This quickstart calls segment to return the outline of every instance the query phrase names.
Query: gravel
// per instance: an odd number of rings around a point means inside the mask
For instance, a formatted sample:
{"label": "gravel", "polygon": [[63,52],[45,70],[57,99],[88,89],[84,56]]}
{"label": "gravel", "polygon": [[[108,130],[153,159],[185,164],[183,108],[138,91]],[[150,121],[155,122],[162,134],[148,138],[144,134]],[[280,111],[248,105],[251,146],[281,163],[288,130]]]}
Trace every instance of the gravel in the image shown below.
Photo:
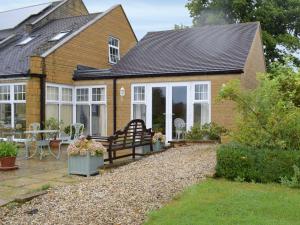
{"label": "gravel", "polygon": [[0,208],[0,224],[16,224],[20,225],[25,224],[89,224],[106,225],[115,224],[129,225],[141,224],[145,221],[148,212],[159,208],[168,202],[187,187],[204,179],[208,175],[213,175],[216,162],[215,146],[196,146],[182,147],[169,150],[160,154],[156,154],[143,159],[115,169],[106,172],[100,176],[89,178],[84,182],[78,184],[61,187],[51,190],[48,194],[39,197],[19,207],[13,208]]}

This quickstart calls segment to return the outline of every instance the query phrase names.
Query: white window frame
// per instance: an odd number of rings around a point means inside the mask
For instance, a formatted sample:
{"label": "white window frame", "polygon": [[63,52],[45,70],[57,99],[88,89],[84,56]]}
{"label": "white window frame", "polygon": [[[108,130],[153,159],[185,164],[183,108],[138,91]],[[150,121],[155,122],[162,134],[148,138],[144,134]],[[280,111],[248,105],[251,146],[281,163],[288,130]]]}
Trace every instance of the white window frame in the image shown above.
{"label": "white window frame", "polygon": [[22,46],[26,45],[32,41],[37,37],[34,36],[29,36],[19,42],[17,45],[18,46]]}
{"label": "white window frame", "polygon": [[[145,84],[135,84],[131,86],[131,120],[133,119],[134,115],[133,111],[134,107],[134,105],[145,105],[146,107],[146,119],[145,123],[147,123],[148,118],[147,113],[147,107],[148,109],[147,102],[147,88]],[[135,87],[144,87],[145,92],[144,95],[144,100],[134,100],[134,91]]]}
{"label": "white window frame", "polygon": [[[120,39],[116,38],[112,36],[109,36],[108,43],[108,51],[109,59],[109,63],[114,64],[116,64],[120,59]],[[118,56],[117,62],[114,62],[111,57],[110,50],[112,48],[118,51],[118,55],[117,58]],[[111,45],[110,42],[110,38],[114,39],[118,41],[118,46]]]}
{"label": "white window frame", "polygon": [[[194,104],[197,103],[204,103],[204,102],[209,104],[209,122],[211,122],[211,81],[191,81],[187,82],[173,82],[151,83],[135,83],[131,85],[131,119],[133,119],[133,104],[146,104],[146,126],[150,128],[152,125],[152,87],[165,87],[166,89],[166,141],[172,140],[172,133],[171,135],[172,129],[172,114],[172,87],[181,86],[187,86],[187,111],[186,115],[187,117],[186,121],[187,125],[187,132],[194,124]],[[208,84],[208,100],[195,100],[195,84]],[[144,85],[145,89],[145,101],[134,101],[134,87],[139,87]]]}
{"label": "white window frame", "polygon": [[[105,121],[106,120],[107,122],[107,110],[108,112],[107,103],[107,86],[105,85],[96,85],[94,86],[76,86],[75,89],[75,101],[73,114],[74,116],[74,121],[76,121],[76,106],[79,105],[88,105],[90,108],[89,112],[90,114],[90,127],[89,134],[93,133],[92,132],[92,105],[105,105],[106,109]],[[104,88],[104,91],[105,95],[104,100],[97,101],[93,101],[92,96],[92,89],[95,88]],[[88,101],[77,101],[77,90],[80,89],[88,89]],[[107,129],[108,123],[106,123],[105,130],[106,135],[107,133]]]}
{"label": "white window frame", "polygon": [[[15,128],[15,109],[14,104],[17,103],[22,103],[26,104],[26,94],[27,84],[25,83],[3,83],[5,84],[0,84],[0,86],[9,86],[10,89],[9,90],[10,98],[7,100],[0,100],[0,104],[10,104],[11,106],[11,127],[14,128]],[[24,85],[25,87],[25,100],[15,100],[14,89],[15,85],[16,86],[18,85]]]}
{"label": "white window frame", "polygon": [[59,33],[58,33],[52,37],[49,41],[52,42],[58,41],[67,36],[70,32],[71,31],[66,30],[68,31],[62,31]]}
{"label": "white window frame", "polygon": [[[74,88],[73,86],[65,85],[55,84],[51,83],[47,83],[46,86],[46,105],[58,105],[58,120],[60,123],[61,119],[61,106],[64,105],[69,105],[73,106],[73,116],[72,120],[74,123]],[[58,88],[58,100],[49,100],[47,99],[48,95],[48,87],[53,87]],[[62,90],[63,88],[67,88],[72,90],[72,101],[63,101],[62,98]]]}
{"label": "white window frame", "polygon": [[[193,94],[192,116],[192,122],[194,125],[194,106],[195,104],[208,103],[209,105],[209,119],[208,123],[212,122],[211,121],[211,82],[209,81],[200,81],[198,82],[193,82],[191,89]],[[198,100],[196,99],[195,90],[196,85],[202,85],[204,84],[208,86],[208,96],[207,100]]]}

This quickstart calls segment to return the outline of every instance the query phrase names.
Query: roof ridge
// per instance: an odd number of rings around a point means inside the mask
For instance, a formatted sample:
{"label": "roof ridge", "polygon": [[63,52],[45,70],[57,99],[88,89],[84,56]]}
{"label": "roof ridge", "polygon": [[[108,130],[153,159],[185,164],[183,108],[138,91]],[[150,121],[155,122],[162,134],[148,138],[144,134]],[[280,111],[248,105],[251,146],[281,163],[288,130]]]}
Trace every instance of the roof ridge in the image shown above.
{"label": "roof ridge", "polygon": [[52,4],[58,2],[62,2],[62,0],[57,0],[59,1],[51,1],[43,3],[33,5],[27,6],[22,7],[8,10],[4,11],[0,11],[0,14],[3,13],[14,11],[22,9],[24,9],[38,6],[50,4],[50,3]]}
{"label": "roof ridge", "polygon": [[91,13],[87,15],[81,15],[73,16],[62,18],[54,19],[49,21],[49,23],[54,21],[58,21],[70,19],[74,18],[83,17],[96,16],[101,14],[104,12],[99,12],[97,13]]}
{"label": "roof ridge", "polygon": [[205,25],[201,26],[189,27],[181,29],[173,29],[157,31],[153,31],[147,32],[147,36],[148,34],[159,33],[176,32],[180,32],[188,30],[193,30],[202,28],[207,27],[219,27],[230,26],[234,26],[250,24],[258,24],[261,22],[257,21],[255,21],[253,22],[236,23],[229,24],[225,24],[211,25]]}

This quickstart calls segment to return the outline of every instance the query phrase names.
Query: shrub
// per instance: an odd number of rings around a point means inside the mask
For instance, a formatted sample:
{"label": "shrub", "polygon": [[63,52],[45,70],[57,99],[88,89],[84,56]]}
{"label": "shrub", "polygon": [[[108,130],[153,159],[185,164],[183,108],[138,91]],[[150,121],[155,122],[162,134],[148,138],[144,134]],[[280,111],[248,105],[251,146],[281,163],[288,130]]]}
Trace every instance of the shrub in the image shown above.
{"label": "shrub", "polygon": [[238,114],[239,115],[236,128],[232,133],[232,137],[234,141],[247,145],[259,148],[278,149],[286,150],[291,149],[300,151],[300,73],[294,72],[290,69],[282,66],[277,66],[271,74],[266,74],[260,76],[257,88],[253,90],[242,89],[239,80],[234,80],[223,86],[219,94],[220,100],[230,100],[236,103]]}
{"label": "shrub", "polygon": [[217,152],[217,157],[216,176],[223,177],[233,180],[238,179],[244,179],[249,182],[252,181],[265,183],[270,182],[280,182],[282,177],[286,177],[287,179],[291,179],[294,174],[293,165],[300,167],[300,151],[285,150],[287,151],[278,150],[262,149],[258,149],[240,144],[230,143],[231,144],[221,145]]}
{"label": "shrub", "polygon": [[286,177],[281,177],[280,182],[282,184],[292,188],[300,188],[300,170],[298,166],[294,165],[293,167],[294,171],[294,175],[293,175],[290,180],[289,178],[285,176]]}
{"label": "shrub", "polygon": [[224,127],[220,126],[215,123],[209,123],[202,125],[199,123],[198,123],[194,125],[188,133],[187,131],[186,139],[189,140],[201,140],[206,139],[211,140],[215,140],[219,141],[221,137],[221,135],[227,133],[227,131]]}
{"label": "shrub", "polygon": [[8,142],[0,142],[0,158],[5,157],[16,157],[18,152],[18,148],[14,143]]}

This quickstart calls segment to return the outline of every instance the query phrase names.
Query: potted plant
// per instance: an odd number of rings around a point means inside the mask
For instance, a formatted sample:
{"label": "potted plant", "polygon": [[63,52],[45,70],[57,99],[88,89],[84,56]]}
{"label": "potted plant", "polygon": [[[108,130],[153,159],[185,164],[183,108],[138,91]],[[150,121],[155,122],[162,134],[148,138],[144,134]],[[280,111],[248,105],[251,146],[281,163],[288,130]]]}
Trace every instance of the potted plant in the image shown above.
{"label": "potted plant", "polygon": [[16,159],[16,157],[18,153],[18,148],[14,143],[10,142],[0,142],[0,170],[11,170],[16,169],[19,167],[15,165]]}
{"label": "potted plant", "polygon": [[160,132],[156,133],[155,133],[153,137],[153,151],[161,151],[165,146],[165,135],[164,135]]}
{"label": "potted plant", "polygon": [[69,145],[67,150],[68,154],[68,173],[71,174],[84,175],[88,176],[99,173],[98,168],[104,165],[103,155],[106,151],[106,148],[100,143],[85,137],[81,136],[80,138]]}
{"label": "potted plant", "polygon": [[[59,131],[60,130],[60,126],[64,123],[63,122],[59,122],[59,121],[52,117],[45,121],[45,127],[50,130],[55,130]],[[58,140],[57,137],[57,133],[54,133],[52,137],[51,138],[50,143],[49,143],[51,148],[59,148],[59,147],[61,140]]]}

